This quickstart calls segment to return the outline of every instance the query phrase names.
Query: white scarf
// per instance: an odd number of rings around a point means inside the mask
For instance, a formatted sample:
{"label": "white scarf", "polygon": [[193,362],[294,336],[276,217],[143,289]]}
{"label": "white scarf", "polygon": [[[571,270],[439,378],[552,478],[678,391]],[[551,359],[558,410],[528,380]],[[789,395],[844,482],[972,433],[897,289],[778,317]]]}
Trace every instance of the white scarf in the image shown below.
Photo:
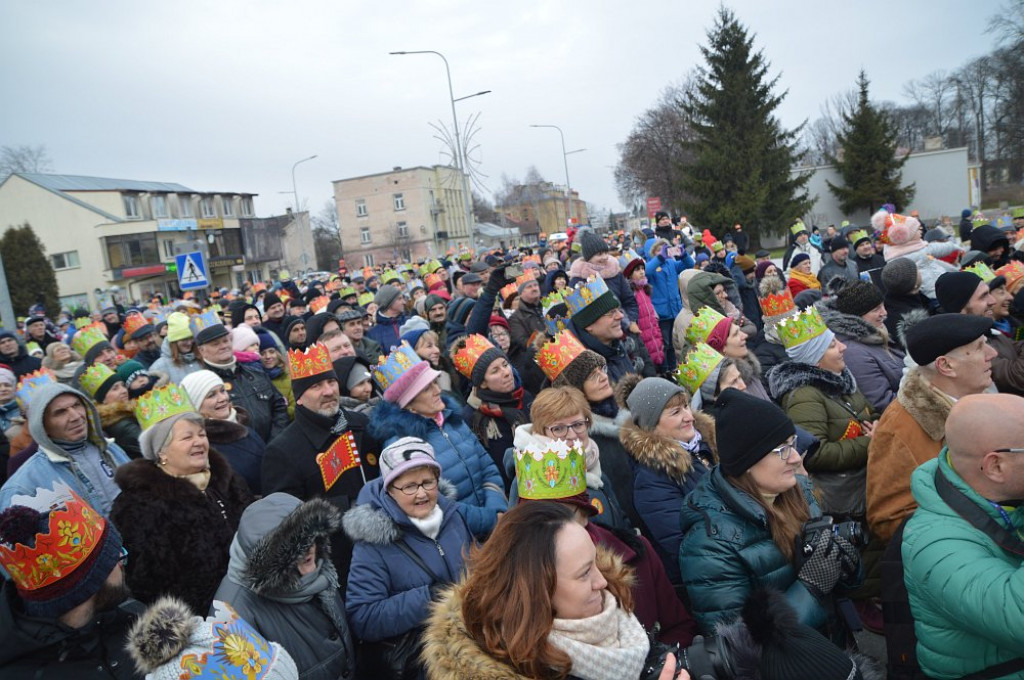
{"label": "white scarf", "polygon": [[688,442],[679,441],[679,444],[685,449],[692,454],[697,454],[700,448],[700,444],[702,440],[702,436],[699,430],[694,429],[694,437]]}
{"label": "white scarf", "polygon": [[617,680],[640,677],[649,649],[649,642],[646,632],[635,616],[626,613],[612,595],[605,590],[602,613],[583,619],[554,619],[552,630],[547,639],[551,644],[568,654],[572,663],[572,674],[587,680]]}
{"label": "white scarf", "polygon": [[438,504],[436,505],[426,518],[420,519],[409,516],[410,522],[425,536],[433,540],[436,539],[439,534],[443,517],[443,512]]}

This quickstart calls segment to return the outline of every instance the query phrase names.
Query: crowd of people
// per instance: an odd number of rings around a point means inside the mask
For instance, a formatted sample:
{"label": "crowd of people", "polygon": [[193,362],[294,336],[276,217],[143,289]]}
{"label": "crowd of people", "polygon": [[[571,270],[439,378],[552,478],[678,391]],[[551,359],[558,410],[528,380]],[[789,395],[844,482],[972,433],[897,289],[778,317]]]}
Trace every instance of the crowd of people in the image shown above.
{"label": "crowd of people", "polygon": [[717,236],[659,212],[650,230],[602,235],[587,227],[561,241],[296,280],[288,276],[195,297],[49,315],[38,305],[18,329],[0,331],[0,676],[7,678],[576,678],[585,679],[733,677],[794,680],[883,677],[878,662],[857,653],[856,631],[884,633],[897,650],[908,627],[883,616],[883,568],[895,558],[918,664],[929,677],[1024,677],[1020,570],[1024,548],[1024,382],[1024,210],[1013,227],[1000,228],[966,210],[960,238],[886,206],[865,225],[818,230],[796,220],[782,261],[752,246],[740,223]]}

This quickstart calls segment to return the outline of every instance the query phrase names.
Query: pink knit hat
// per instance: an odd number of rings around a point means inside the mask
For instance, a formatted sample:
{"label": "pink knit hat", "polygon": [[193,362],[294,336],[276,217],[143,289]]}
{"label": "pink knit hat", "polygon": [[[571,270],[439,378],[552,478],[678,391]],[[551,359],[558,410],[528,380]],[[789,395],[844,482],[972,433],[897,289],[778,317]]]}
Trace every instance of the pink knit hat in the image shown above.
{"label": "pink knit hat", "polygon": [[258,336],[252,328],[245,324],[242,324],[232,329],[231,333],[233,350],[237,352],[243,351],[254,344],[258,345],[260,341]]}
{"label": "pink knit hat", "polygon": [[427,361],[420,361],[408,369],[385,390],[383,397],[386,401],[394,403],[403,408],[409,404],[414,398],[431,384],[441,373],[433,369]]}

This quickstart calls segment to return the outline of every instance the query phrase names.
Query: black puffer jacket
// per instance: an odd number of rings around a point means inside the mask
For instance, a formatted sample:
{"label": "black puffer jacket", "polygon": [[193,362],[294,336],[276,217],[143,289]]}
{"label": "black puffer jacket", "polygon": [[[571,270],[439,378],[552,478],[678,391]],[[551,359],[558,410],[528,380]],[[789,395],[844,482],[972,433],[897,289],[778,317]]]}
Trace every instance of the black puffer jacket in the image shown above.
{"label": "black puffer jacket", "polygon": [[250,426],[264,442],[268,442],[282,432],[288,424],[288,405],[286,400],[274,386],[270,378],[260,367],[238,362],[233,370],[225,370],[203,363],[203,367],[212,371],[225,382],[232,404],[244,408],[250,416]]}

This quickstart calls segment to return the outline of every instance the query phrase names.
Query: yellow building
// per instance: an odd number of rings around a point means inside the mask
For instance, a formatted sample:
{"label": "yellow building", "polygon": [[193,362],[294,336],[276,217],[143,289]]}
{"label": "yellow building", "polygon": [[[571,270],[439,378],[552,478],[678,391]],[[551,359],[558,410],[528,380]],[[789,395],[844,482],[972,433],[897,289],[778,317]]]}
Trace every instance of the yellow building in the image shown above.
{"label": "yellow building", "polygon": [[570,191],[570,198],[566,198],[565,187],[548,182],[513,187],[496,208],[497,212],[517,223],[538,222],[542,232],[548,234],[565,232],[570,223],[579,226],[589,224],[589,219],[586,203],[580,199],[577,191]]}

